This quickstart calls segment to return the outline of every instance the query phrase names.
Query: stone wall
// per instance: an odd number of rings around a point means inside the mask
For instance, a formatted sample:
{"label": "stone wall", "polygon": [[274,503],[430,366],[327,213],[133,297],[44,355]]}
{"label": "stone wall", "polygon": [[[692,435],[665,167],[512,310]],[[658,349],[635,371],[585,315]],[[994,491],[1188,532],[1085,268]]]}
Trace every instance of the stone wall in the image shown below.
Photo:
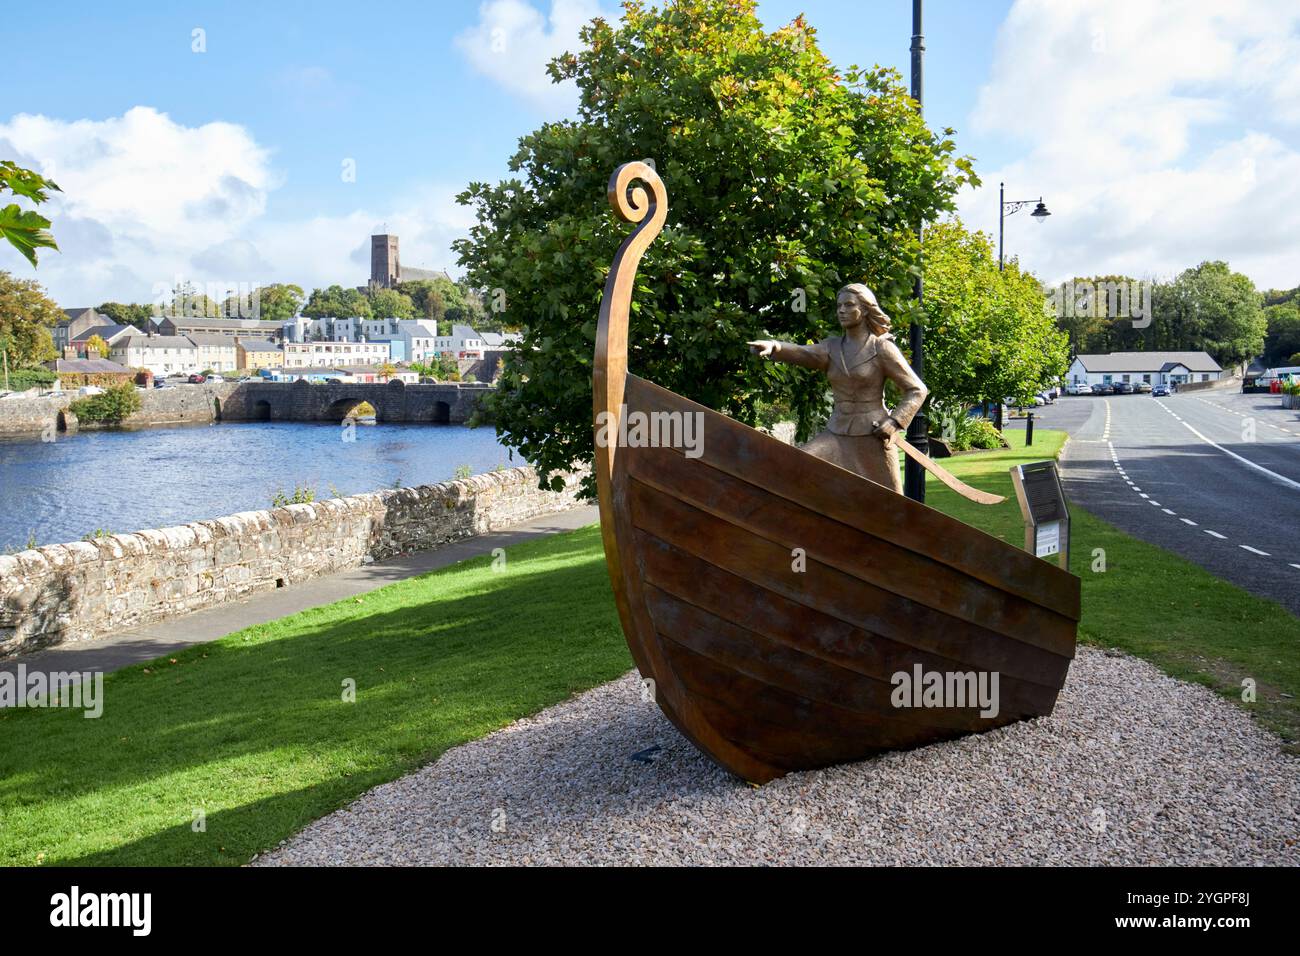
{"label": "stone wall", "polygon": [[[399,381],[381,384],[278,383],[252,379],[241,382],[178,386],[141,392],[142,408],[123,422],[123,427],[136,428],[182,423],[203,424],[215,421],[339,421],[361,400],[373,404],[380,422],[458,424],[467,422],[493,387],[485,383],[450,383],[405,385]],[[36,435],[46,430],[75,430],[79,425],[66,407],[78,397],[74,389],[59,395],[0,399],[0,436]]]}
{"label": "stone wall", "polygon": [[433,548],[451,541],[504,528],[541,515],[568,510],[581,504],[576,496],[582,474],[570,474],[565,492],[541,491],[530,468],[515,468],[429,486],[388,490],[235,515],[173,527],[38,548],[0,557],[0,657],[29,652],[43,645],[100,638],[120,630],[198,610],[403,553]]}
{"label": "stone wall", "polygon": [[[205,424],[216,420],[220,405],[228,401],[240,386],[234,383],[173,387],[141,392],[141,409],[123,422],[123,427],[138,428],[170,424]],[[11,398],[0,400],[0,436],[35,435],[47,430],[74,430],[78,428],[103,427],[78,422],[67,408],[78,396],[74,389],[60,394],[33,398]]]}

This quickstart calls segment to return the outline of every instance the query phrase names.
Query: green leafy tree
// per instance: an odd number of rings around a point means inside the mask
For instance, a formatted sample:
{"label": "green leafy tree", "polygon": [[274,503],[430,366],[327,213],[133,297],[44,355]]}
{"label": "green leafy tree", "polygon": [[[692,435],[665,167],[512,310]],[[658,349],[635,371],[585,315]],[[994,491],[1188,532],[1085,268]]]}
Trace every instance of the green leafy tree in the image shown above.
{"label": "green leafy tree", "polygon": [[1223,261],[1208,261],[1184,271],[1171,283],[1157,285],[1153,297],[1157,348],[1179,350],[1204,350],[1226,368],[1258,356],[1264,349],[1267,321],[1262,307],[1262,297],[1248,277],[1234,272]]}
{"label": "green leafy tree", "polygon": [[0,271],[0,347],[10,368],[34,365],[57,357],[50,329],[66,317],[54,301],[50,299],[37,281],[17,279],[7,272]]}
{"label": "green leafy tree", "polygon": [[223,314],[230,317],[252,318],[267,321],[284,322],[294,317],[302,306],[305,298],[304,290],[300,286],[291,284],[273,284],[258,287],[249,295],[230,295],[224,302],[222,308]]}
{"label": "green leafy tree", "polygon": [[107,317],[115,323],[121,325],[130,325],[143,332],[148,330],[148,326],[154,315],[154,309],[152,305],[132,304],[126,304],[114,302],[105,302],[96,307],[96,311]]}
{"label": "green leafy tree", "polygon": [[365,294],[355,289],[333,285],[325,289],[314,289],[300,313],[308,318],[359,318],[368,319],[373,317],[369,300]]}
{"label": "green leafy tree", "polygon": [[1285,364],[1295,364],[1289,360],[1295,353],[1300,352],[1300,301],[1290,300],[1265,307],[1266,332],[1264,350],[1264,361],[1267,366],[1274,366]]}
{"label": "green leafy tree", "polygon": [[1032,274],[1022,272],[1014,259],[1000,272],[991,240],[981,232],[970,233],[956,220],[929,226],[925,236],[925,277],[926,351],[925,376],[933,404],[963,413],[966,406],[992,397],[1026,399],[1066,373],[1069,362],[1069,338],[1046,309],[1042,287]]}
{"label": "green leafy tree", "polygon": [[377,288],[369,294],[369,304],[371,316],[378,319],[409,319],[415,316],[415,307],[410,297],[403,293],[393,289]]}
{"label": "green leafy tree", "polygon": [[451,314],[459,314],[466,310],[465,294],[459,284],[447,279],[437,278],[432,280],[420,280],[402,283],[401,291],[412,298],[415,309],[415,314],[423,318],[438,321],[451,318]]}
{"label": "green leafy tree", "polygon": [[[35,269],[37,262],[37,249],[42,248],[58,249],[57,245],[49,230],[51,222],[33,210],[24,210],[14,202],[0,207],[0,235],[24,256]],[[7,191],[25,198],[38,205],[48,201],[48,191],[61,191],[57,184],[35,172],[18,166],[10,160],[0,161],[0,195]]]}
{"label": "green leafy tree", "polygon": [[769,337],[807,343],[835,330],[835,291],[847,282],[866,281],[897,320],[902,342],[913,313],[912,286],[918,263],[917,227],[952,207],[955,191],[975,178],[966,159],[955,159],[953,142],[929,130],[895,70],[838,70],[818,49],[815,31],[801,18],[769,34],[758,20],[753,0],[682,0],[659,10],[631,0],[617,25],[597,19],[581,31],[581,52],[557,57],[548,68],[554,81],[575,80],[581,97],[577,120],[548,123],[523,139],[509,165],[515,177],[494,186],[473,182],[458,200],[474,207],[478,222],[456,247],[470,286],[504,297],[506,320],[525,327],[521,347],[507,356],[492,406],[499,434],[537,468],[543,484],[558,488],[560,471],[592,458],[591,365],[600,295],[612,255],[630,229],[612,216],[605,197],[608,179],[619,162],[652,157],[670,193],[667,225],[642,261],[630,326],[631,368],[665,386],[751,423],[760,400],[788,400],[805,437],[823,414],[824,381],[749,356],[745,340]]}

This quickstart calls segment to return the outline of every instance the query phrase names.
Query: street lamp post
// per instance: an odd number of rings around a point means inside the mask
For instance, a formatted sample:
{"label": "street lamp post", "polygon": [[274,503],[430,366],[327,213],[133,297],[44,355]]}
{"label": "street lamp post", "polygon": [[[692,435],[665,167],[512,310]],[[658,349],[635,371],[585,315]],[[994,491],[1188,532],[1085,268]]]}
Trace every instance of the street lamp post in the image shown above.
{"label": "street lamp post", "polygon": [[[1007,216],[1012,215],[1031,203],[1037,203],[1030,216],[1041,225],[1050,214],[1041,197],[1036,200],[1005,201],[1005,184],[1000,182],[999,197],[999,270],[1004,272],[1004,223]],[[994,397],[995,410],[994,425],[1000,432],[1003,426],[1002,411],[1002,397]]]}
{"label": "street lamp post", "polygon": [[999,270],[1004,271],[1004,221],[1006,217],[1012,215],[1029,204],[1036,203],[1035,210],[1030,214],[1035,221],[1041,224],[1051,214],[1047,209],[1041,196],[1036,200],[1006,201],[1004,197],[1005,193],[1004,183],[1000,183],[999,252]]}
{"label": "street lamp post", "polygon": [[[923,112],[923,61],[924,47],[923,24],[923,0],[912,0],[913,25],[911,47],[911,94],[917,104],[918,112]],[[909,333],[912,368],[920,379],[924,377],[924,344],[922,303],[923,283],[919,268],[914,283],[914,296],[918,305]],[[904,495],[921,503],[925,501],[925,470],[909,456],[904,461]],[[923,405],[910,422],[906,435],[908,441],[923,453],[928,453],[928,416]],[[918,225],[918,243],[923,238],[923,223]]]}

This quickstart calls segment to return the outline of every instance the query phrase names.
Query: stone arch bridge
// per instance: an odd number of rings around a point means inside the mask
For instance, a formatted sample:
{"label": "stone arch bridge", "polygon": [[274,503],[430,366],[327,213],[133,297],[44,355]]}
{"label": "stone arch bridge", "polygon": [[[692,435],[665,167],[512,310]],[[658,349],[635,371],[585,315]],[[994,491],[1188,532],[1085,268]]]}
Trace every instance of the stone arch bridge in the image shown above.
{"label": "stone arch bridge", "polygon": [[386,384],[311,383],[301,380],[293,383],[247,381],[231,386],[229,394],[220,398],[219,416],[222,420],[317,421],[342,421],[363,401],[375,408],[376,421],[398,423],[453,424],[466,422],[493,387],[485,383],[449,383],[408,385],[395,380]]}

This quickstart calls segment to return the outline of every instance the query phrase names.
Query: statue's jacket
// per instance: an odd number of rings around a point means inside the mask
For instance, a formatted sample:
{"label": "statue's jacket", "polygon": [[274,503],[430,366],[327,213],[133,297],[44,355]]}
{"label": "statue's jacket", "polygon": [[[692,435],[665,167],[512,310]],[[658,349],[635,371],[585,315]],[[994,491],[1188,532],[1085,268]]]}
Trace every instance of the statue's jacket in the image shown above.
{"label": "statue's jacket", "polygon": [[[852,354],[852,343],[843,336],[828,338],[814,345],[806,346],[781,343],[780,360],[816,369],[826,372],[832,388],[835,405],[825,429],[832,434],[850,436],[870,435],[875,425],[891,416],[904,430],[919,410],[927,395],[927,389],[908,364],[891,335],[870,336],[856,354]],[[887,380],[894,381],[903,396],[891,413],[884,404],[884,387]]]}

